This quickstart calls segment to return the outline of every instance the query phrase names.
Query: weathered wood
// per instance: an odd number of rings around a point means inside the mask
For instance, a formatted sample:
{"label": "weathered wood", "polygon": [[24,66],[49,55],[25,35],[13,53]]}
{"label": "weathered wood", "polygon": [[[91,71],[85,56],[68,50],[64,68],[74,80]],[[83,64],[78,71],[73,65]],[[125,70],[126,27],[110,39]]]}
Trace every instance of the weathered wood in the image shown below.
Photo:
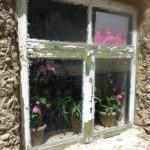
{"label": "weathered wood", "polygon": [[73,58],[84,59],[87,57],[87,53],[90,51],[94,53],[92,54],[96,57],[94,58],[132,58],[134,55],[134,51],[132,47],[133,46],[124,47],[126,46],[113,46],[101,45],[103,46],[97,45],[82,44],[76,43],[78,44],[72,43],[55,42],[41,41],[32,41],[28,42],[28,57],[31,58]]}

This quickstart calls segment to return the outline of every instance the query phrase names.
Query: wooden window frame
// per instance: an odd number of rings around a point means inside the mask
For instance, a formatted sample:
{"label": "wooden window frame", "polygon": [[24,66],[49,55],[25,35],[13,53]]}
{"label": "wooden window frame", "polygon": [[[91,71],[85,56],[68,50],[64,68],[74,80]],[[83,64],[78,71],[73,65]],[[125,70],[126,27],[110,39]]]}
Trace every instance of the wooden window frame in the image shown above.
{"label": "wooden window frame", "polygon": [[[31,39],[28,38],[27,23],[27,0],[17,0],[17,7],[18,29],[19,48],[20,54],[20,65],[21,69],[20,74],[21,81],[20,82],[20,96],[21,100],[22,120],[22,128],[24,132],[25,149],[32,149],[31,142],[30,121],[30,117],[29,110],[30,112],[29,99],[29,71],[28,67],[30,58],[64,59],[79,59],[83,60],[83,107],[83,111],[82,127],[83,131],[82,136],[78,139],[74,139],[69,141],[64,141],[62,147],[67,143],[70,143],[78,141],[83,141],[84,143],[88,143],[92,141],[96,136],[104,137],[108,137],[114,135],[130,126],[130,124],[134,124],[135,99],[135,94],[136,72],[136,65],[137,43],[137,12],[133,7],[125,5],[121,3],[103,0],[84,0],[86,1],[78,0],[63,0],[63,2],[77,4],[83,4],[88,6],[87,42],[85,44],[61,42],[52,42],[43,40]],[[94,75],[95,71],[95,58],[131,58],[131,67],[130,88],[129,109],[128,124],[122,127],[118,127],[107,131],[101,132],[97,134],[93,134],[94,118],[94,91],[95,79]],[[118,46],[96,45],[93,44],[92,33],[92,8],[94,7],[104,9],[110,11],[114,11],[120,13],[124,13],[132,15],[133,19],[133,27],[132,40],[133,42],[131,46]],[[50,147],[58,145],[63,143],[58,143],[55,145],[48,145],[44,147],[44,149],[47,149]],[[37,149],[43,149],[42,147],[37,147]]]}

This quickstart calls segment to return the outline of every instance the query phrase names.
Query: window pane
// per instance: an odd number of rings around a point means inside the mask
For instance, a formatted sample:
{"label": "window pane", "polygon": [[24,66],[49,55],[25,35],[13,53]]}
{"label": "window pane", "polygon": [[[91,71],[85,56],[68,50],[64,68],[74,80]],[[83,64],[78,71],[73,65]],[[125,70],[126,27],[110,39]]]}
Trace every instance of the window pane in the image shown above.
{"label": "window pane", "polygon": [[129,93],[129,86],[130,66],[130,60],[128,59],[96,59],[96,65],[95,78],[96,82],[95,99],[95,132],[103,131],[104,130],[115,127],[123,125],[128,122],[128,113]]}
{"label": "window pane", "polygon": [[29,0],[28,9],[28,17],[29,25],[28,27],[30,38],[34,38],[52,40],[60,41],[81,42],[86,42],[87,22],[87,7],[80,5],[74,5],[56,2],[55,2],[51,0]]}
{"label": "window pane", "polygon": [[[35,146],[48,143],[51,143],[72,137],[76,138],[80,136],[81,131],[82,111],[82,68],[83,62],[80,60],[63,60],[57,59],[53,60],[39,59],[30,60],[30,103],[31,111],[30,109],[31,123],[32,146]],[[44,128],[43,136],[42,138],[42,133],[41,128]],[[41,137],[41,142],[37,140]],[[46,125],[45,128],[41,126]]]}
{"label": "window pane", "polygon": [[[95,17],[94,25],[95,23],[94,38],[94,43],[97,44],[102,44],[115,45],[119,45],[126,46],[127,44],[131,44],[131,36],[128,30],[131,28],[132,28],[131,25],[130,21],[131,21],[129,16],[125,16],[117,14],[112,14],[112,13],[96,11],[95,13]],[[129,37],[129,41],[128,39]]]}

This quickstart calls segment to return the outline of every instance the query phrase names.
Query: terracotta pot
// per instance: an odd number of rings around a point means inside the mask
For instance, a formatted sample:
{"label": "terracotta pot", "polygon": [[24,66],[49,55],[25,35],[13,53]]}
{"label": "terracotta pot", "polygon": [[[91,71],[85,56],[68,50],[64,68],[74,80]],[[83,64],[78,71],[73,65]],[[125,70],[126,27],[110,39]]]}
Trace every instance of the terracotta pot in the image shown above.
{"label": "terracotta pot", "polygon": [[77,132],[78,134],[80,132],[81,126],[81,122],[79,118],[72,118],[71,121],[73,131]]}
{"label": "terracotta pot", "polygon": [[46,124],[43,125],[43,126],[36,128],[32,128],[31,133],[32,131],[32,136],[31,134],[32,138],[32,146],[37,146],[41,144],[42,142],[44,133],[46,128]]}
{"label": "terracotta pot", "polygon": [[105,112],[99,112],[99,117],[101,124],[105,127],[110,127],[118,125],[117,124],[117,113],[115,112],[106,114]]}

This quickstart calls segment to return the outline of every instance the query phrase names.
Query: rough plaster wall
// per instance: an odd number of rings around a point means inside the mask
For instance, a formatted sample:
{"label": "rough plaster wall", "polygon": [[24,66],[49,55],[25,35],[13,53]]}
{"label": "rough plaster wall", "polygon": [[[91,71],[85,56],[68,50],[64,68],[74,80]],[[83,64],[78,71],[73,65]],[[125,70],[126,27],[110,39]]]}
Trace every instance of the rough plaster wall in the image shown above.
{"label": "rough plaster wall", "polygon": [[15,20],[14,3],[16,1],[8,0],[0,0],[0,150],[20,150],[20,109],[18,93],[19,83],[19,65],[17,39],[16,33],[17,27],[16,18]]}
{"label": "rough plaster wall", "polygon": [[150,4],[149,7],[146,8],[143,14],[143,18],[139,29],[140,32],[139,33],[140,38],[139,45],[139,51],[138,55],[139,59],[138,63],[137,80],[137,101],[136,114],[135,123],[138,125],[143,126],[147,133],[150,134],[150,18]]}

